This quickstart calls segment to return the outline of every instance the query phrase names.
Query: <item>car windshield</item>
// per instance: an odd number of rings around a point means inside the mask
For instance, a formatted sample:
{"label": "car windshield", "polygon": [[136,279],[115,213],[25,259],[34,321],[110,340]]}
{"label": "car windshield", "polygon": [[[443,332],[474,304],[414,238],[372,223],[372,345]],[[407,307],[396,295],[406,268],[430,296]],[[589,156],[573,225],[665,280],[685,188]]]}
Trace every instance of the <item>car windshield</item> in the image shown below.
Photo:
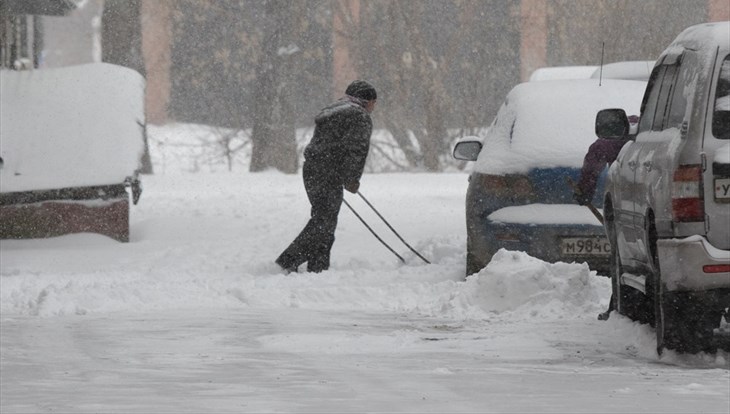
{"label": "car windshield", "polygon": [[721,68],[717,85],[716,95],[713,118],[713,135],[720,139],[730,139],[730,55],[725,57]]}

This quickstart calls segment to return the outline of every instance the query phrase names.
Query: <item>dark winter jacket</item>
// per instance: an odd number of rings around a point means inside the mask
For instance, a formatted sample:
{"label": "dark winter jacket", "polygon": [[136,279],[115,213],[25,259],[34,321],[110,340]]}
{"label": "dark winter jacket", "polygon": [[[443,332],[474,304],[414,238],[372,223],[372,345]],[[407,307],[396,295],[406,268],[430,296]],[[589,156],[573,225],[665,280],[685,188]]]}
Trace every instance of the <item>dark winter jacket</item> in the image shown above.
{"label": "dark winter jacket", "polygon": [[583,200],[588,201],[592,200],[596,187],[598,178],[605,167],[615,161],[621,149],[628,140],[598,138],[590,147],[584,159],[579,182],[577,186],[579,195]]}
{"label": "dark winter jacket", "polygon": [[368,153],[372,128],[372,121],[370,115],[365,109],[365,102],[357,98],[347,96],[324,108],[315,119],[315,128],[313,136],[304,153],[306,161],[310,166],[343,184],[360,180]]}

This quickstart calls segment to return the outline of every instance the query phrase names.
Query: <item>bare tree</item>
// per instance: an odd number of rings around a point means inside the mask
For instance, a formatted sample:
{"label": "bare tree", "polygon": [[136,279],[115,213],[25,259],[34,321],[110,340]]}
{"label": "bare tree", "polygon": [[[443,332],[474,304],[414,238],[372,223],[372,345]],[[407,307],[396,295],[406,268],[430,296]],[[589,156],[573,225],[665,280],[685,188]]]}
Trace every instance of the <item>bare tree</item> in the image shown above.
{"label": "bare tree", "polygon": [[258,63],[256,103],[254,110],[254,124],[252,134],[252,154],[250,171],[255,172],[271,168],[275,168],[286,173],[296,173],[298,169],[298,161],[296,141],[296,127],[291,94],[298,54],[301,50],[296,37],[300,17],[304,15],[303,8],[307,3],[284,0],[267,0],[263,40],[263,55]]}
{"label": "bare tree", "polygon": [[[142,34],[140,12],[140,0],[106,0],[102,14],[102,61],[131,68],[139,72],[142,76],[146,75],[142,52]],[[144,137],[144,151],[141,161],[141,173],[150,175],[153,171],[145,128]]]}
{"label": "bare tree", "polygon": [[[350,27],[351,33],[344,33],[339,36],[350,39],[349,47],[356,61],[357,72],[364,77],[373,79],[382,93],[376,118],[391,134],[403,153],[410,169],[415,168],[439,172],[448,156],[450,144],[457,134],[470,133],[484,126],[491,120],[509,85],[514,84],[519,75],[514,69],[518,64],[516,28],[508,29],[514,21],[511,13],[517,2],[473,0],[430,1],[408,0],[397,1],[376,0],[361,3],[359,25]],[[334,12],[348,17],[350,1],[334,1]]]}
{"label": "bare tree", "polygon": [[441,59],[433,54],[428,48],[421,29],[424,25],[424,2],[418,1],[414,2],[401,2],[397,3],[399,13],[406,27],[411,28],[407,32],[409,45],[412,52],[413,65],[415,78],[419,80],[423,105],[423,117],[422,121],[423,129],[419,129],[415,135],[421,147],[423,159],[423,167],[429,171],[440,171],[440,165],[439,156],[443,151],[447,136],[444,117],[444,109],[452,106],[448,104],[449,97],[445,92],[443,76],[447,66],[448,59]]}
{"label": "bare tree", "polygon": [[[389,147],[390,143],[378,143],[372,149],[393,161],[391,168],[441,170],[449,158],[449,146],[457,136],[483,131],[493,119],[507,92],[521,79],[520,32],[520,6],[524,0],[249,0],[225,1],[174,0],[172,18],[171,116],[175,119],[248,131],[253,128],[251,171],[273,168],[292,173],[298,170],[295,127],[311,126],[312,117],[332,96],[333,74],[329,72],[336,57],[332,47],[340,47],[339,39],[346,39],[347,55],[359,77],[373,81],[379,92],[378,110],[373,118],[376,127],[389,130],[399,148]],[[665,0],[590,0],[580,1],[556,0],[547,2],[547,65],[571,65],[598,64],[601,40],[606,40],[606,61],[652,59],[680,29],[706,19],[706,0],[684,0],[667,9]],[[338,93],[351,73],[338,72]]]}
{"label": "bare tree", "polygon": [[[351,37],[351,47],[357,57],[358,72],[367,77],[371,73],[376,83],[383,91],[377,118],[392,135],[401,148],[410,167],[420,168],[430,171],[441,171],[452,140],[449,125],[461,128],[483,126],[485,122],[485,105],[479,101],[485,88],[484,84],[496,72],[480,71],[496,50],[484,48],[485,38],[483,31],[486,21],[495,19],[490,15],[480,16],[476,11],[485,10],[506,20],[501,12],[507,7],[481,1],[376,1],[363,3],[361,22]],[[515,57],[506,56],[504,65],[514,65]],[[513,76],[508,74],[509,80],[496,83],[500,85],[510,84]],[[346,9],[347,2],[336,2],[340,9]],[[498,33],[502,26],[496,25],[494,31]]]}

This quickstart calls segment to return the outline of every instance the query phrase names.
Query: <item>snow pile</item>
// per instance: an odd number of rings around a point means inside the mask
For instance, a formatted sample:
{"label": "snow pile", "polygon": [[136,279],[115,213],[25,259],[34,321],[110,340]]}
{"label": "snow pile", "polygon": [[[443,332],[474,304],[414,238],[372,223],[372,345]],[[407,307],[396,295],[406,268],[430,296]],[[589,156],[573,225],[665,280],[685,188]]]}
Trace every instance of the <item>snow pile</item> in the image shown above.
{"label": "snow pile", "polygon": [[[285,277],[267,258],[253,261],[243,275],[215,264],[202,272],[202,266],[181,261],[180,267],[167,265],[155,272],[144,271],[149,264],[126,270],[108,270],[78,274],[76,270],[43,274],[35,274],[19,269],[3,269],[0,294],[0,310],[4,315],[17,314],[47,316],[127,311],[143,312],[183,308],[293,308],[369,312],[400,312],[461,319],[489,319],[502,314],[513,313],[511,317],[561,319],[591,316],[600,310],[610,288],[607,279],[595,276],[584,264],[549,264],[519,252],[500,251],[489,266],[477,275],[462,282],[462,249],[447,245],[448,241],[434,241],[420,248],[437,263],[429,266],[414,264],[403,266],[392,265],[386,268],[358,263],[317,275],[304,273]],[[80,235],[64,238],[69,242],[95,250],[91,245],[113,248],[113,244],[99,236]]]}
{"label": "snow pile", "polygon": [[477,274],[476,278],[468,280],[465,291],[466,303],[477,306],[485,311],[499,314],[509,312],[518,319],[530,318],[559,319],[592,316],[599,309],[597,305],[605,301],[607,291],[610,292],[610,279],[597,277],[585,264],[548,263],[530,256],[522,252],[517,252],[500,249],[495,255],[489,265]]}

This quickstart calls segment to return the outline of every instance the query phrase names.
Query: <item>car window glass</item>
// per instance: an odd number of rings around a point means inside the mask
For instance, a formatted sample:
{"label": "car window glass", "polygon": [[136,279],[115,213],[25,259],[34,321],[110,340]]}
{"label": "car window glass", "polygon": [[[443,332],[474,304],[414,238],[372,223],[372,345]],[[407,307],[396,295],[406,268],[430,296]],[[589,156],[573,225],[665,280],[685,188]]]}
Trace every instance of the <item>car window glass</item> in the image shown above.
{"label": "car window glass", "polygon": [[639,125],[639,132],[642,132],[650,130],[653,123],[657,105],[656,104],[660,89],[662,79],[664,74],[665,66],[656,66],[651,75],[648,85],[647,92],[645,95],[641,110],[641,117]]}
{"label": "car window glass", "polygon": [[723,139],[730,139],[730,56],[726,56],[724,60],[719,73],[715,98],[712,126],[713,134],[716,138]]}
{"label": "car window glass", "polygon": [[666,66],[664,75],[662,79],[659,95],[657,101],[657,105],[653,123],[652,124],[652,130],[656,131],[660,131],[663,129],[665,118],[666,120],[668,114],[669,100],[676,79],[677,67],[676,65]]}
{"label": "car window glass", "polygon": [[687,50],[683,56],[682,60],[677,73],[675,84],[670,103],[669,113],[664,125],[664,129],[673,128],[680,128],[685,118],[687,103],[687,97],[686,90],[693,90],[693,86],[697,78],[694,74],[696,69],[696,54]]}
{"label": "car window glass", "polygon": [[503,103],[498,112],[487,134],[487,139],[507,140],[511,139],[511,131],[514,120],[509,107],[506,103]]}

